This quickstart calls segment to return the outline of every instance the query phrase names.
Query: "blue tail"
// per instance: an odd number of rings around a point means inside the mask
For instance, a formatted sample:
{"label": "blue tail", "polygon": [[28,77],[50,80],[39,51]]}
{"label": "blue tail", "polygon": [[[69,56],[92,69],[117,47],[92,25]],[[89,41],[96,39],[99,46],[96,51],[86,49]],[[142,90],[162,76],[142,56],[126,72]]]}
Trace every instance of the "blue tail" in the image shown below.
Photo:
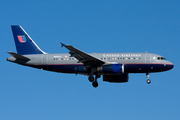
{"label": "blue tail", "polygon": [[11,26],[13,34],[16,47],[17,51],[17,53],[21,55],[34,54],[44,54],[44,53],[36,44],[26,32],[20,25],[13,25]]}

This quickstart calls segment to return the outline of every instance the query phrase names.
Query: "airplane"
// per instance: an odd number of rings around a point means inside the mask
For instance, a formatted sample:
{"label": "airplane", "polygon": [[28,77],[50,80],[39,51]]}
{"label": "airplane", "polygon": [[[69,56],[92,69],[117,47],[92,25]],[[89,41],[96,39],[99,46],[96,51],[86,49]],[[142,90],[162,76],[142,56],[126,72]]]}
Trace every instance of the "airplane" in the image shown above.
{"label": "airplane", "polygon": [[62,73],[66,73],[86,75],[94,88],[98,87],[97,79],[103,76],[103,81],[108,82],[117,83],[121,83],[128,82],[129,77],[129,73],[145,73],[147,78],[147,83],[150,84],[151,82],[149,78],[150,73],[167,71],[174,67],[173,63],[168,61],[162,56],[157,54],[147,53],[90,53],[86,53],[70,45],[65,44],[61,42],[61,45],[69,50],[69,53],[59,54],[49,54],[41,50],[33,40],[20,25],[11,25],[11,27],[16,47],[18,53],[11,52],[7,52],[12,56],[7,58],[7,62],[8,61],[22,65],[44,70]]}

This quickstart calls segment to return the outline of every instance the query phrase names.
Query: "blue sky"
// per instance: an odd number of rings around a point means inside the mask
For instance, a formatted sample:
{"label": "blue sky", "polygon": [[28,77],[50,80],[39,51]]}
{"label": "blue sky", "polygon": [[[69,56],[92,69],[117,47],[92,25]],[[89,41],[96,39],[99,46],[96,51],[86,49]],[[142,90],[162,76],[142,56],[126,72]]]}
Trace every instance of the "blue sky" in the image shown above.
{"label": "blue sky", "polygon": [[[0,76],[0,120],[60,120],[64,119],[69,120],[75,119],[96,120],[102,119],[107,120],[113,120],[121,119],[126,120],[133,119],[160,120],[158,119],[169,120],[176,120],[180,118],[180,100],[179,73],[180,29],[180,0],[145,0],[124,0],[120,1],[116,0],[93,0],[89,1],[81,0],[68,0],[64,1],[60,0],[55,1],[51,0],[38,1],[36,0],[27,1],[21,0],[9,0],[7,1],[1,1],[0,8],[0,21],[1,45],[0,43],[1,54],[0,65],[1,63]],[[150,74],[151,84],[147,85],[145,74],[130,74],[129,83],[117,84],[103,82],[102,78],[98,79],[99,87],[94,89],[86,76],[55,73],[22,66],[5,61],[8,56],[7,51],[16,51],[11,30],[9,25],[21,25],[44,52],[51,53],[68,53],[67,49],[61,47],[60,42],[73,45],[79,49],[89,53],[93,53],[131,52],[146,52],[160,54],[176,65],[171,71]]]}

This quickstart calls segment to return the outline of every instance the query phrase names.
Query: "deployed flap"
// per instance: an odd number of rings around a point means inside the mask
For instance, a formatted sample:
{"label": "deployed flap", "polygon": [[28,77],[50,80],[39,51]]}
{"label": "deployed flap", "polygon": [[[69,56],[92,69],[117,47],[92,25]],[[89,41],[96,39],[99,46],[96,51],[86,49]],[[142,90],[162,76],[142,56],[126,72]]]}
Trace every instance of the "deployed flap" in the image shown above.
{"label": "deployed flap", "polygon": [[13,52],[6,52],[8,53],[15,58],[19,60],[29,61],[30,59],[30,58],[22,56],[22,55],[17,54]]}
{"label": "deployed flap", "polygon": [[69,57],[74,57],[80,61],[77,62],[81,62],[87,65],[101,65],[105,63],[105,62],[101,60],[86,53],[82,51],[77,49],[70,45],[66,45],[62,43],[61,43],[63,48],[63,45],[65,47],[69,50],[71,51],[69,53],[72,55]]}

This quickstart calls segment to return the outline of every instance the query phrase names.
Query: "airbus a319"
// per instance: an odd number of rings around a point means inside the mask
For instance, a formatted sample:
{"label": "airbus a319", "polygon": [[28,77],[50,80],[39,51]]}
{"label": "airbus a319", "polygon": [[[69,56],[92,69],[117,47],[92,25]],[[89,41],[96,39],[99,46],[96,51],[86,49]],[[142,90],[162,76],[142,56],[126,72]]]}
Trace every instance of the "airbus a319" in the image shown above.
{"label": "airbus a319", "polygon": [[7,58],[7,61],[13,62],[22,65],[49,71],[64,73],[87,75],[90,82],[92,82],[93,87],[97,87],[98,85],[97,79],[103,76],[103,81],[110,82],[120,83],[124,82],[128,82],[129,77],[129,73],[145,73],[147,77],[147,83],[150,84],[151,82],[149,78],[150,73],[167,71],[173,68],[175,66],[171,62],[167,61],[163,56],[157,54],[147,53],[86,53],[72,46],[61,43],[61,45],[69,50],[69,53],[59,54],[49,54],[42,51],[33,40],[20,25],[12,25],[11,27],[17,51],[17,53],[11,52],[7,52],[12,56]]}

